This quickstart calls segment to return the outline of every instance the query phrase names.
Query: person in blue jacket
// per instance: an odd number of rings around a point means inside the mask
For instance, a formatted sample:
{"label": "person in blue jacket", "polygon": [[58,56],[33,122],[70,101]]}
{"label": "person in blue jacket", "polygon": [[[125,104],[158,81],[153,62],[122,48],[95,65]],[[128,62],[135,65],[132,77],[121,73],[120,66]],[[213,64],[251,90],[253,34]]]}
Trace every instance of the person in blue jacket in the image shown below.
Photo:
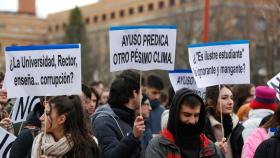
{"label": "person in blue jacket", "polygon": [[109,104],[98,107],[95,112],[92,119],[92,125],[94,133],[96,136],[101,147],[101,154],[103,158],[139,158],[141,151],[141,138],[145,130],[144,120],[142,116],[135,117],[135,111],[139,108],[140,104],[140,87],[140,75],[133,71],[128,70],[123,72],[115,79],[111,85],[108,103]]}
{"label": "person in blue jacket", "polygon": [[164,85],[162,79],[155,75],[150,75],[149,77],[148,75],[147,82],[146,95],[147,95],[150,101],[150,104],[152,108],[148,122],[149,122],[152,133],[153,134],[159,134],[159,133],[161,129],[161,116],[164,110],[164,108],[161,104],[159,99],[160,99],[161,92],[164,88]]}

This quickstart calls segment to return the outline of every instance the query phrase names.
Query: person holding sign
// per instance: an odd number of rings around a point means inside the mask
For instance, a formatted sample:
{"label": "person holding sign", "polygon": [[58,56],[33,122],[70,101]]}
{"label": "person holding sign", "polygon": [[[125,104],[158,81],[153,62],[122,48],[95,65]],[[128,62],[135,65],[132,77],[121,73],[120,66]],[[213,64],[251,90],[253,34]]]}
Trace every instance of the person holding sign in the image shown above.
{"label": "person holding sign", "polygon": [[163,129],[159,137],[154,137],[150,142],[146,150],[145,158],[222,158],[223,156],[219,149],[215,146],[213,142],[208,139],[202,132],[205,124],[205,106],[202,99],[196,94],[193,91],[186,88],[183,88],[177,91],[172,102],[169,113],[169,118],[167,128]]}
{"label": "person holding sign", "polygon": [[12,99],[8,100],[7,95],[7,91],[4,89],[0,89],[0,127],[1,127],[14,134],[15,133],[14,131],[14,127],[12,123],[10,118],[9,117],[10,114],[13,106]]}
{"label": "person holding sign", "polygon": [[102,158],[139,158],[141,153],[141,139],[145,131],[145,127],[144,120],[142,116],[137,116],[135,119],[135,111],[139,108],[140,104],[140,74],[130,70],[125,70],[111,83],[109,98],[108,102],[109,104],[98,107],[92,119],[92,124],[93,130],[98,140],[102,147]]}
{"label": "person holding sign", "polygon": [[42,125],[42,131],[44,132],[38,134],[35,138],[33,143],[31,157],[34,158],[43,158],[71,157],[88,158],[99,157],[99,150],[95,140],[89,129],[86,122],[86,118],[81,102],[80,98],[77,96],[58,96],[50,99],[45,107],[45,112],[40,118]]}
{"label": "person holding sign", "polygon": [[[235,128],[240,126],[240,124],[238,124],[238,118],[233,112],[233,105],[234,105],[232,92],[229,86],[225,85],[220,85],[222,86],[215,86],[207,87],[206,90],[206,99],[207,113],[207,117],[205,129],[205,133],[210,140],[211,140],[222,149],[222,151],[226,153],[226,158],[233,158],[231,157],[237,158],[232,153],[236,153],[236,151],[232,151],[231,140],[232,140],[231,136],[233,131]],[[238,142],[242,149],[243,142],[242,140],[242,142]],[[241,153],[241,149],[240,148],[240,153],[238,153],[239,156]],[[222,121],[221,118],[221,113],[222,115]]]}

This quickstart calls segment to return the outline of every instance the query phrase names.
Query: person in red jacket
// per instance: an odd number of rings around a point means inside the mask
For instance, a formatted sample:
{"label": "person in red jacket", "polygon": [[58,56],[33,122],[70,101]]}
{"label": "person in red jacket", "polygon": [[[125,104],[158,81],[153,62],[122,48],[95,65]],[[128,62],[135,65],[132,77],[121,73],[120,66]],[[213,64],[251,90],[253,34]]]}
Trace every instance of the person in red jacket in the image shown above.
{"label": "person in red jacket", "polygon": [[217,147],[202,133],[204,128],[205,122],[205,106],[201,98],[192,91],[188,89],[184,88],[178,91],[177,91],[173,98],[169,113],[169,117],[168,121],[167,128],[163,129],[159,137],[154,137],[150,142],[148,146],[145,154],[146,158],[210,158],[220,158],[224,156]]}

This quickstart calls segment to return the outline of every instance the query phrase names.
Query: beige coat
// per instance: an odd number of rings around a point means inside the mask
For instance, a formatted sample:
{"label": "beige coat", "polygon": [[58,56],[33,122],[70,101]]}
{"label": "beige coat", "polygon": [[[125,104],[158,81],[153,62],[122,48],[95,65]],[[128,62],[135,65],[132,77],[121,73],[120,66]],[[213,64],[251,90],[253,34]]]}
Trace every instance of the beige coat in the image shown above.
{"label": "beige coat", "polygon": [[[223,137],[222,128],[223,128],[222,124],[215,119],[212,115],[209,115],[209,118],[213,132],[217,141],[215,144],[217,145],[217,142],[221,142]],[[228,147],[226,155],[226,158],[233,158],[232,153],[232,151],[230,143],[230,139],[231,138],[227,139],[227,143]],[[233,128],[235,128],[238,123],[239,119],[238,119],[237,115],[233,114],[231,114],[233,122]]]}

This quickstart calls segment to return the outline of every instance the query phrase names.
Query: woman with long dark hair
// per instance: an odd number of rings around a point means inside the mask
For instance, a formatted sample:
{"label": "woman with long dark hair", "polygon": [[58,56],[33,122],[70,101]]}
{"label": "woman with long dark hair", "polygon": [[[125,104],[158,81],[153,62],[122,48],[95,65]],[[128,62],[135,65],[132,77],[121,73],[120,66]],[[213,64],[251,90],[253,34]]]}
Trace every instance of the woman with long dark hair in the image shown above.
{"label": "woman with long dark hair", "polygon": [[34,140],[32,148],[31,158],[42,158],[62,157],[89,158],[99,158],[99,150],[94,138],[86,122],[86,116],[82,106],[80,98],[77,96],[57,96],[59,97],[54,97],[49,100],[45,107],[45,112],[40,118],[42,125],[42,131]]}
{"label": "woman with long dark hair", "polygon": [[[232,158],[232,157],[236,158],[240,157],[242,147],[241,147],[238,152],[237,150],[232,148],[232,133],[237,126],[239,121],[237,116],[233,113],[233,108],[234,104],[232,91],[230,87],[226,85],[220,85],[222,86],[217,86],[207,87],[206,92],[206,96],[207,116],[206,123],[205,132],[209,139],[213,141],[217,145],[226,153],[226,158]],[[244,144],[241,140],[240,145]],[[239,153],[236,155],[234,154]],[[222,120],[221,118],[222,115]]]}

